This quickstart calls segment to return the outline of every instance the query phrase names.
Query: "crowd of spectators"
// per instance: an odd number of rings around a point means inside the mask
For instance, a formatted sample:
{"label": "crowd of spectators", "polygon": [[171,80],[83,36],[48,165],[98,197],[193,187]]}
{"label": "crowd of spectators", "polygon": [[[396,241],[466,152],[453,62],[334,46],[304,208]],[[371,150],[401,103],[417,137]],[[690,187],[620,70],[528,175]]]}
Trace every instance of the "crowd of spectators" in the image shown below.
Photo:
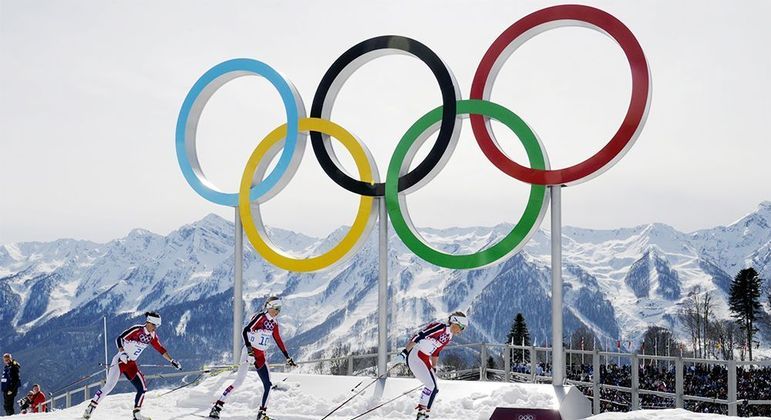
{"label": "crowd of spectators", "polygon": [[[737,371],[737,393],[738,415],[743,416],[771,416],[771,405],[749,405],[747,400],[771,400],[771,367],[739,367]],[[683,391],[685,396],[695,396],[726,400],[728,395],[728,372],[726,366],[719,364],[686,364],[684,368],[683,381]],[[638,366],[639,389],[671,393],[676,393],[676,373],[674,363],[660,362]],[[631,387],[631,365],[603,364],[600,367],[600,383],[627,388]],[[631,394],[626,391],[602,388],[600,398],[602,411],[629,411],[631,407]],[[639,399],[641,409],[675,408],[675,397],[640,394]],[[727,406],[723,404],[697,401],[690,401],[686,399],[684,403],[686,409],[696,412],[727,414]],[[585,382],[592,382],[594,374],[592,365],[568,365],[567,379]],[[581,386],[582,391],[588,396],[592,397],[592,387]]]}

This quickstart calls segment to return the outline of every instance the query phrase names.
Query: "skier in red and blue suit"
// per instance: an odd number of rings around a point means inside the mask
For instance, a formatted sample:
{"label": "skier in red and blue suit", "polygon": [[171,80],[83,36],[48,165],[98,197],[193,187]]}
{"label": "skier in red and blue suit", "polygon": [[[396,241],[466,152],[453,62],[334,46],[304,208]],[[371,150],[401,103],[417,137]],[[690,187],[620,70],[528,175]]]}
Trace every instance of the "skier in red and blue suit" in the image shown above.
{"label": "skier in red and blue suit", "polygon": [[447,323],[441,322],[432,322],[425,326],[410,339],[405,348],[401,353],[401,357],[406,360],[408,366],[416,378],[425,385],[417,407],[417,420],[427,420],[435,398],[438,392],[435,367],[440,353],[446,345],[450,343],[454,335],[460,334],[468,325],[468,320],[464,312],[454,312],[448,318]]}
{"label": "skier in red and blue suit", "polygon": [[245,346],[242,350],[239,366],[234,382],[226,388],[219,400],[215,403],[210,412],[209,418],[220,419],[220,413],[228,397],[236,388],[241,386],[246,377],[250,365],[254,365],[263,385],[263,394],[257,420],[270,420],[266,413],[269,396],[272,384],[265,354],[271,339],[274,341],[286,359],[286,364],[291,367],[297,366],[288,353],[279,333],[279,326],[276,319],[281,311],[282,303],[280,299],[274,296],[267,299],[262,312],[256,313],[242,331]]}
{"label": "skier in red and blue suit", "polygon": [[122,372],[137,390],[133,412],[133,420],[150,420],[144,416],[140,412],[144,399],[144,395],[147,390],[145,379],[136,362],[139,357],[148,345],[152,346],[158,352],[178,370],[182,369],[181,364],[172,358],[167,351],[161,344],[156,334],[156,330],[161,324],[161,316],[155,312],[145,312],[146,321],[144,325],[135,325],[122,332],[116,339],[116,344],[118,348],[118,352],[114,357],[108,371],[107,379],[104,385],[95,395],[86,409],[83,418],[89,419],[102,398],[106,397],[111,392],[118,381]]}

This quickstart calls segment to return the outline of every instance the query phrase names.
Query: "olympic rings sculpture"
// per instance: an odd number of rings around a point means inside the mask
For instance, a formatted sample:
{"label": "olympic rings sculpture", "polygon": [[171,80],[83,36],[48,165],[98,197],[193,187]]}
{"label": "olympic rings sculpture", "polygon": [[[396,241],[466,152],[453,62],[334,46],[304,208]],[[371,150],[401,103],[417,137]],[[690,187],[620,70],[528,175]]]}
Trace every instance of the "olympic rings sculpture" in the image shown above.
{"label": "olympic rings sculpture", "polygon": [[[599,175],[622,158],[638,137],[646,120],[651,98],[650,70],[642,49],[631,31],[615,17],[599,9],[580,5],[559,5],[536,11],[514,23],[495,40],[483,57],[474,76],[469,99],[463,100],[453,74],[433,51],[418,41],[402,36],[380,36],[363,41],[344,52],[330,67],[319,84],[307,118],[302,99],[291,82],[265,63],[250,59],[233,59],[214,66],[193,85],[182,105],[177,123],[175,140],[178,162],[185,178],[194,190],[211,202],[227,206],[238,206],[245,233],[256,251],[272,264],[286,270],[300,272],[320,271],[343,263],[362,247],[377,218],[374,197],[383,197],[395,232],[410,250],[423,259],[438,266],[456,269],[472,269],[490,265],[520,250],[538,229],[548,207],[547,186],[578,184]],[[529,126],[512,111],[489,100],[492,87],[499,70],[516,49],[535,35],[554,28],[566,26],[585,26],[602,32],[617,42],[625,54],[631,68],[632,90],[629,107],[622,123],[608,143],[593,156],[571,167],[552,170],[542,143]],[[439,172],[450,158],[458,141],[463,116],[469,116],[476,141],[487,158],[504,173],[531,186],[529,198],[522,216],[509,233],[497,243],[476,253],[456,255],[441,252],[427,243],[412,223],[406,204],[406,195],[421,188]],[[409,54],[421,60],[433,73],[441,91],[442,104],[419,118],[400,139],[392,156],[383,183],[371,154],[364,143],[342,127],[329,120],[336,97],[348,77],[364,64],[379,57],[391,54]],[[279,92],[286,112],[287,123],[269,133],[253,151],[243,172],[238,192],[224,192],[206,179],[196,154],[196,128],[206,101],[229,80],[254,74],[267,79]],[[297,172],[306,144],[309,132],[314,153],[326,174],[341,187],[360,196],[358,211],[351,228],[338,244],[324,254],[307,258],[296,258],[285,254],[270,242],[258,207],[280,192]],[[490,127],[490,119],[498,120],[514,132],[526,150],[529,167],[513,161],[501,150]],[[333,137],[351,153],[358,171],[358,180],[343,172],[331,145]],[[437,138],[424,160],[410,171],[410,166],[422,144],[438,130]],[[280,153],[278,164],[268,173],[269,163]]]}

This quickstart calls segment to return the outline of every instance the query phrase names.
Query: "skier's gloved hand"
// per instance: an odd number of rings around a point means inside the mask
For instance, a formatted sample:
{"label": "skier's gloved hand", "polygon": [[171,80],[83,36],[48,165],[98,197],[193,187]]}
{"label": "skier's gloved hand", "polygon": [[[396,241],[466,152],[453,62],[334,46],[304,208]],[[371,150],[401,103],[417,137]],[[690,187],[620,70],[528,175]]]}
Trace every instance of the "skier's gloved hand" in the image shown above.
{"label": "skier's gloved hand", "polygon": [[248,357],[247,356],[247,361],[250,365],[255,363],[255,351],[253,347],[249,346],[247,349],[247,353]]}
{"label": "skier's gloved hand", "polygon": [[128,363],[129,359],[128,354],[125,352],[121,352],[119,355],[119,363]]}
{"label": "skier's gloved hand", "polygon": [[170,362],[170,363],[174,368],[178,370],[182,370],[182,366],[181,363],[174,359],[173,358]]}
{"label": "skier's gloved hand", "polygon": [[298,366],[294,361],[291,356],[286,359],[286,362],[287,366],[292,367],[296,367]]}
{"label": "skier's gloved hand", "polygon": [[402,362],[406,362],[409,352],[405,347],[398,355]]}

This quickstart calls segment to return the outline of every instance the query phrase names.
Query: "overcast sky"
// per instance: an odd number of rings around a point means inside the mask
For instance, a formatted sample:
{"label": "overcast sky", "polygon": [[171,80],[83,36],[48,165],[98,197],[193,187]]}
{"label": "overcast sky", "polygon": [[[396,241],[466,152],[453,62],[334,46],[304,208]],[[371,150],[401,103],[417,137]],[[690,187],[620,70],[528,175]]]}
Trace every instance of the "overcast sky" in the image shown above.
{"label": "overcast sky", "polygon": [[[232,220],[233,210],[208,203],[188,186],[177,164],[174,145],[175,124],[181,103],[195,80],[213,65],[232,57],[261,59],[286,75],[295,84],[309,109],[317,84],[331,63],[344,51],[361,40],[386,33],[413,37],[430,47],[450,66],[466,99],[477,64],[493,40],[513,22],[556,1],[391,1],[78,1],[0,0],[0,243],[70,237],[104,241],[125,235],[131,228],[142,227],[162,234],[213,212]],[[653,98],[647,123],[637,143],[615,167],[589,182],[568,188],[563,195],[564,224],[595,228],[613,228],[661,221],[686,231],[730,223],[771,197],[771,141],[767,124],[771,115],[770,1],[645,1],[588,1],[616,16],[633,31],[645,51],[652,72]],[[616,130],[627,108],[631,77],[621,49],[605,35],[583,28],[561,28],[539,35],[520,48],[503,67],[491,97],[520,115],[541,137],[554,168],[578,163],[597,151]],[[342,90],[331,118],[361,138],[375,155],[383,178],[396,141],[418,117],[441,103],[438,89],[428,69],[418,60],[402,55],[377,59],[354,74]],[[432,227],[490,225],[518,220],[529,187],[497,171],[479,151],[466,119],[459,147],[437,179],[408,199],[416,224]],[[209,178],[224,189],[235,192],[248,154],[269,131],[285,122],[281,102],[268,83],[254,76],[232,81],[212,97],[204,112],[199,129],[199,156]],[[358,198],[333,184],[320,169],[309,146],[298,174],[286,190],[264,206],[265,223],[321,236],[341,225],[351,223]],[[520,144],[501,127],[495,131],[511,157],[524,163]]]}

